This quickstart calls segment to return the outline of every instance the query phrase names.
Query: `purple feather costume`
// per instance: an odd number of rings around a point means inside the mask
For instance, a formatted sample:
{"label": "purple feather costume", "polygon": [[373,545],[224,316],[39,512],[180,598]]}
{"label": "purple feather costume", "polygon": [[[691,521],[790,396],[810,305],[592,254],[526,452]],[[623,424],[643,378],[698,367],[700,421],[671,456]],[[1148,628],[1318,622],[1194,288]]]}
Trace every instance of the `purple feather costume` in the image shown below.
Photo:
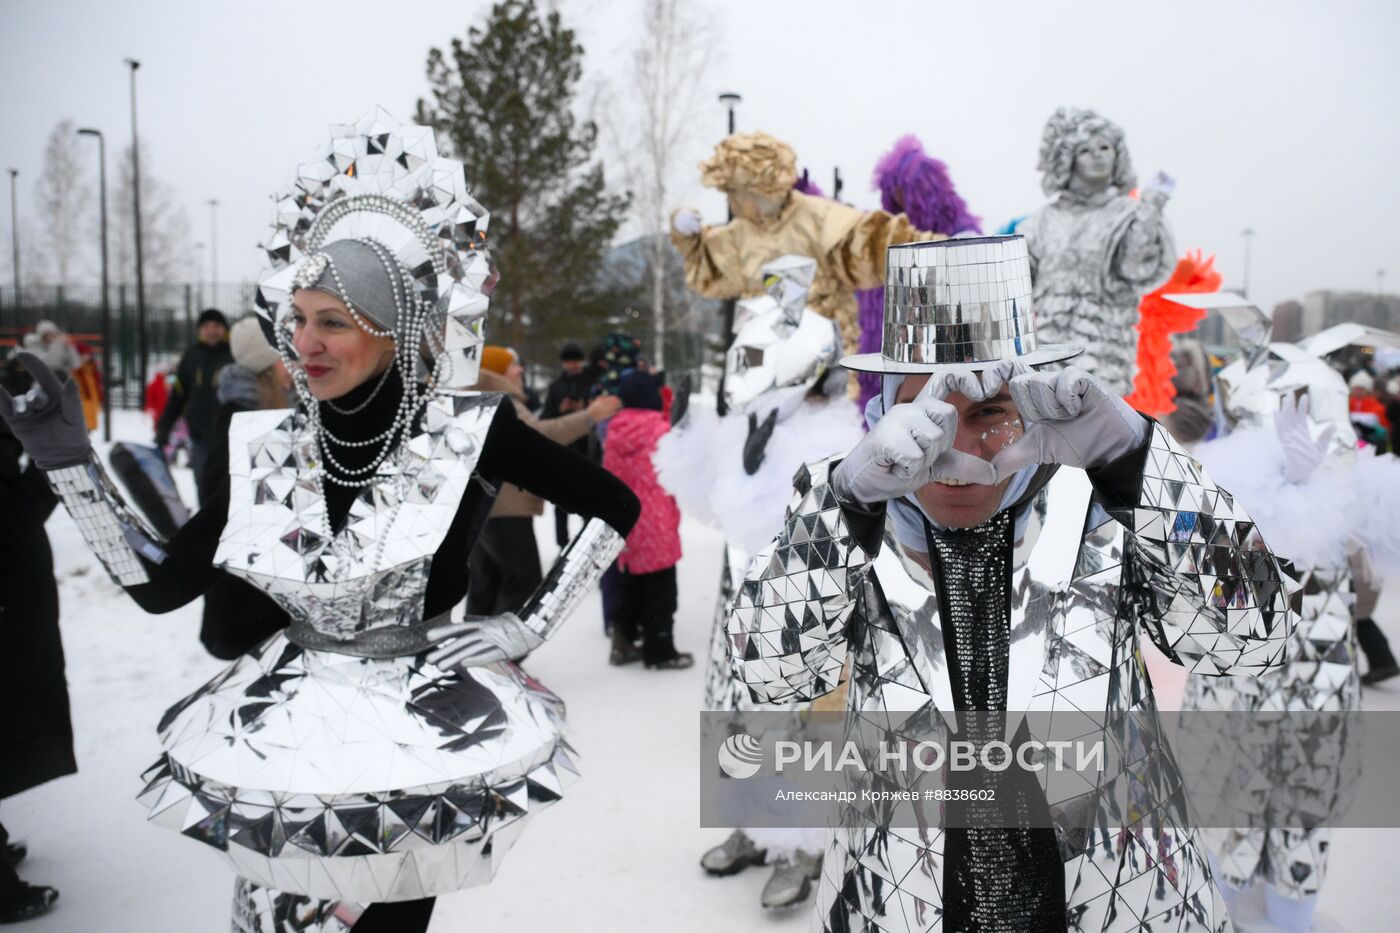
{"label": "purple feather costume", "polygon": [[[980,219],[970,213],[964,200],[956,191],[945,163],[928,155],[916,136],[906,135],[876,164],[871,186],[880,191],[883,209],[891,213],[904,213],[916,228],[952,237],[961,233],[981,233]],[[884,288],[857,291],[858,320],[861,331],[860,352],[878,352],[882,345]],[[861,406],[880,391],[880,378],[877,374],[859,373],[857,377],[860,388],[859,402]]]}

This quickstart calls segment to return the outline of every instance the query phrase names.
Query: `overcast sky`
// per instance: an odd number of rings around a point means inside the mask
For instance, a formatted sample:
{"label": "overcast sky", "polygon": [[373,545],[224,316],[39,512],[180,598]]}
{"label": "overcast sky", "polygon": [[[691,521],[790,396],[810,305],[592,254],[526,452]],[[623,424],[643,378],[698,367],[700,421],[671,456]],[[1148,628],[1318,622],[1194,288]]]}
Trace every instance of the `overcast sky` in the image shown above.
{"label": "overcast sky", "polygon": [[[1400,3],[1306,0],[1262,2],[935,2],[695,0],[713,13],[721,59],[712,73],[694,76],[706,96],[687,165],[700,159],[725,131],[719,91],[741,92],[740,129],[763,129],[788,141],[828,191],[833,165],[846,175],[845,199],[863,207],[878,204],[868,185],[873,164],[901,133],[916,132],[930,152],[948,162],[959,190],[990,229],[1043,203],[1034,164],[1042,125],[1056,105],[1092,107],[1123,125],[1141,179],[1162,168],[1179,180],[1168,214],[1180,252],[1197,246],[1215,255],[1228,287],[1239,284],[1243,269],[1242,228],[1255,229],[1250,290],[1264,307],[1319,287],[1374,290],[1377,269],[1388,268],[1387,292],[1400,288],[1400,125],[1393,102],[1400,85]],[[208,241],[208,198],[219,198],[219,272],[224,281],[257,276],[272,191],[287,186],[296,158],[324,137],[327,124],[352,120],[376,102],[406,118],[425,89],[424,56],[481,19],[489,4],[476,0],[359,0],[221,3],[0,0],[0,165],[20,169],[21,208],[26,210],[49,128],[65,116],[109,134],[109,166],[130,140],[126,57],[139,58],[139,125],[157,176],[173,186],[189,213],[195,239]],[[563,0],[559,7],[585,43],[589,89],[608,88],[615,107],[627,110],[626,55],[637,39],[639,0]],[[723,201],[693,187],[676,198],[722,222]],[[4,270],[8,277],[9,209],[4,210]]]}

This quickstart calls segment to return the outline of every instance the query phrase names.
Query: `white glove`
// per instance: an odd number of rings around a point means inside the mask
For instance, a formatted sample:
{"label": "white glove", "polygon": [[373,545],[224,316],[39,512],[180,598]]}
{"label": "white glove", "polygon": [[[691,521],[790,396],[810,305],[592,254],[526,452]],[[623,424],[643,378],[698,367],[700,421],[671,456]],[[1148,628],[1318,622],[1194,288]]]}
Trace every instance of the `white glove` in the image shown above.
{"label": "white glove", "polygon": [[672,225],[674,230],[681,235],[692,236],[699,234],[703,225],[701,215],[693,209],[689,208],[677,210],[672,218]]}
{"label": "white glove", "polygon": [[459,623],[446,625],[428,632],[429,642],[438,646],[428,657],[428,661],[440,667],[458,666],[467,667],[523,658],[543,643],[544,638],[514,613],[506,612],[498,615],[486,617],[468,617]]}
{"label": "white glove", "polygon": [[1130,452],[1143,443],[1149,426],[1148,421],[1117,396],[1106,391],[1086,371],[1073,367],[1056,372],[1030,372],[1017,363],[1020,373],[1009,379],[1009,388],[1025,429],[1024,436],[1000,451],[991,461],[999,477],[1004,478],[1025,467],[1035,464],[1059,464],[1087,469],[1101,466]]}
{"label": "white glove", "polygon": [[894,405],[879,423],[852,449],[833,474],[835,489],[843,498],[860,503],[878,503],[905,496],[934,481],[948,478],[986,485],[995,485],[996,475],[991,462],[953,448],[958,426],[958,410],[943,400],[949,392],[956,391],[976,400],[984,396],[976,374],[969,372],[936,373],[912,401]]}
{"label": "white glove", "polygon": [[1316,441],[1312,438],[1309,425],[1310,398],[1305,394],[1300,400],[1290,393],[1283,396],[1280,408],[1275,417],[1275,430],[1284,454],[1283,472],[1288,483],[1299,484],[1307,481],[1322,463],[1335,430],[1335,426],[1328,424]]}
{"label": "white glove", "polygon": [[1146,203],[1151,204],[1159,208],[1163,207],[1173,194],[1176,186],[1175,179],[1163,171],[1158,171],[1140,188],[1140,197]]}

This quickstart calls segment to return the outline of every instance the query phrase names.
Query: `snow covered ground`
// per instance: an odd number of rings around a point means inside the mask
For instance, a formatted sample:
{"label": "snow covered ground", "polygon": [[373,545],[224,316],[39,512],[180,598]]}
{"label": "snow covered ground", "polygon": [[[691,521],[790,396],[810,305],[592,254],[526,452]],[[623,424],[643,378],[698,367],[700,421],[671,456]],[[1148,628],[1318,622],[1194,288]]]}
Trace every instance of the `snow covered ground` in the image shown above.
{"label": "snow covered ground", "polygon": [[[768,870],[758,868],[730,879],[711,879],[697,867],[698,856],[727,833],[698,827],[698,715],[702,671],[658,672],[608,667],[599,602],[591,598],[550,644],[531,659],[530,671],[565,699],[584,775],[564,801],[532,821],[490,885],[439,899],[431,930],[594,930],[627,931],[795,930],[808,927],[809,909],[764,913],[757,901]],[[29,933],[68,931],[212,933],[226,931],[233,875],[214,851],[147,824],[136,801],[140,773],[157,755],[154,725],[166,707],[218,672],[224,664],[208,657],[198,643],[199,604],[165,616],[148,616],[123,596],[91,556],[61,509],[49,523],[62,601],[62,622],[80,772],[4,802],[0,816],[13,835],[28,840],[32,854],[22,870],[26,880],[58,886],[63,895],[54,913],[21,927]],[[1400,904],[1393,860],[1400,830],[1342,830],[1334,833],[1332,875],[1322,893],[1318,930],[1394,930]],[[689,520],[682,527],[686,555],[681,565],[677,643],[701,657],[706,644],[719,565],[719,536]],[[1399,584],[1383,599],[1379,617],[1393,641],[1400,642]],[[1400,686],[1367,691],[1366,708],[1400,710]],[[1152,665],[1158,688],[1168,703],[1183,679],[1165,662]],[[146,441],[150,433],[136,414],[118,413],[117,436]],[[554,553],[552,517],[536,527],[546,560]],[[186,471],[178,478],[193,493]]]}

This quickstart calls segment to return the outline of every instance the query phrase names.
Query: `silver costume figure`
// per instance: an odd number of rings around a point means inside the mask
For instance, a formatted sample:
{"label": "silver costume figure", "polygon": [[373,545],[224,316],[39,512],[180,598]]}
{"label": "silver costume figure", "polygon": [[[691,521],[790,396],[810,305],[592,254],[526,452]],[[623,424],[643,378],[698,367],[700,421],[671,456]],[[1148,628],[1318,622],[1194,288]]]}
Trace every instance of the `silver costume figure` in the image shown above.
{"label": "silver costume figure", "polygon": [[[941,741],[965,709],[1052,716],[1115,709],[1155,725],[1155,706],[1139,650],[1144,635],[1174,661],[1202,674],[1261,674],[1280,667],[1293,623],[1283,574],[1246,514],[1163,430],[1135,413],[1081,369],[1037,373],[1029,367],[1072,358],[1078,348],[1043,343],[1032,310],[1023,239],[1002,237],[894,247],[889,252],[885,339],[881,353],[849,358],[845,366],[885,373],[883,397],[871,401],[871,433],[847,455],[810,464],[798,471],[785,529],[750,565],[727,624],[735,672],[759,703],[790,703],[829,692],[851,663],[847,719],[880,728],[894,710],[927,730],[908,739]],[[1132,931],[1231,929],[1203,850],[1186,820],[1179,768],[1165,742],[1150,734],[1125,735],[1105,729],[1101,738],[1118,750],[1098,786],[1058,786],[1038,776],[1019,791],[1027,808],[1046,808],[1046,829],[899,828],[881,824],[858,802],[837,805],[835,837],[826,853],[816,918],[822,930]],[[1131,818],[1116,808],[1130,786],[1140,811]],[[957,502],[979,503],[955,522]]]}
{"label": "silver costume figure", "polygon": [[1162,212],[1174,183],[1161,173],[1144,187],[1141,198],[1129,197],[1137,182],[1121,128],[1091,110],[1060,108],[1049,118],[1043,132],[1038,163],[1042,189],[1052,200],[1015,226],[1028,242],[1040,336],[1045,340],[1080,345],[1086,351],[1077,363],[1121,396],[1131,391],[1136,361],[1138,308],[1142,293],[1169,274],[1175,263],[1174,249]]}
{"label": "silver costume figure", "polygon": [[[274,269],[260,284],[259,306],[272,321],[298,389],[297,408],[235,415],[229,433],[227,521],[209,530],[214,565],[264,591],[290,617],[290,625],[170,709],[159,724],[162,754],[144,776],[149,819],[221,852],[238,874],[232,928],[249,933],[323,933],[351,930],[375,905],[424,899],[488,882],[528,818],[559,799],[576,774],[561,701],[514,663],[548,638],[620,551],[624,531],[592,517],[521,613],[452,622],[452,597],[436,610],[430,578],[439,568],[465,590],[465,549],[458,568],[433,563],[448,539],[469,545],[473,518],[458,530],[459,513],[484,518],[496,491],[478,470],[494,425],[521,429],[535,456],[569,455],[509,418],[500,396],[462,391],[474,381],[494,271],[487,252],[487,213],[469,196],[461,163],[439,156],[430,127],[400,124],[381,110],[335,129],[314,158],[300,165],[294,190],[279,200],[267,251]],[[38,384],[26,397],[0,399],[1,408],[115,580],[138,593],[176,553],[144,528],[106,479],[100,463],[72,428],[71,388],[28,359]],[[313,394],[291,335],[294,292],[310,289],[340,299],[358,327],[374,338],[392,337],[393,361],[349,411]],[[376,399],[393,423],[374,437],[347,441],[345,416],[374,410]],[[334,501],[350,502],[343,519],[333,515]]]}
{"label": "silver costume figure", "polygon": [[1308,714],[1356,712],[1362,709],[1351,568],[1357,561],[1386,560],[1390,549],[1368,535],[1376,511],[1394,516],[1385,499],[1365,495],[1364,490],[1386,483],[1371,474],[1388,473],[1388,484],[1400,482],[1395,458],[1360,452],[1348,415],[1348,385],[1322,356],[1348,343],[1345,324],[1296,344],[1268,343],[1269,319],[1245,299],[1226,293],[1168,296],[1179,303],[1219,313],[1233,329],[1241,347],[1215,378],[1221,436],[1192,449],[1248,508],[1277,555],[1288,560],[1302,587],[1299,616],[1284,668],[1257,678],[1189,678],[1182,710],[1296,715],[1296,725],[1283,730],[1249,728],[1248,717],[1204,718],[1207,726],[1184,729],[1195,746],[1181,751],[1206,763],[1210,786],[1197,790],[1204,798],[1216,795],[1245,807],[1239,828],[1203,829],[1228,900],[1261,879],[1270,922],[1284,930],[1309,930],[1318,892],[1325,879],[1331,839],[1329,824],[1348,808],[1358,775],[1357,736],[1347,734],[1360,720]]}
{"label": "silver costume figure", "polygon": [[[733,677],[725,628],[726,613],[752,556],[782,528],[792,472],[803,463],[851,448],[863,434],[856,404],[846,397],[846,374],[836,366],[841,344],[838,329],[806,303],[817,263],[808,257],[784,256],[762,267],[766,294],[738,302],[734,341],[728,353],[724,388],[729,414],[720,418],[713,408],[693,400],[682,420],[660,442],[654,459],[660,479],[686,513],[722,530],[726,540],[705,674],[704,709],[718,711],[752,710],[747,689]],[[764,861],[775,867],[760,897],[764,907],[785,907],[807,898],[826,842],[821,830],[769,827],[740,829],[701,857],[701,866],[712,875],[727,876]]]}

